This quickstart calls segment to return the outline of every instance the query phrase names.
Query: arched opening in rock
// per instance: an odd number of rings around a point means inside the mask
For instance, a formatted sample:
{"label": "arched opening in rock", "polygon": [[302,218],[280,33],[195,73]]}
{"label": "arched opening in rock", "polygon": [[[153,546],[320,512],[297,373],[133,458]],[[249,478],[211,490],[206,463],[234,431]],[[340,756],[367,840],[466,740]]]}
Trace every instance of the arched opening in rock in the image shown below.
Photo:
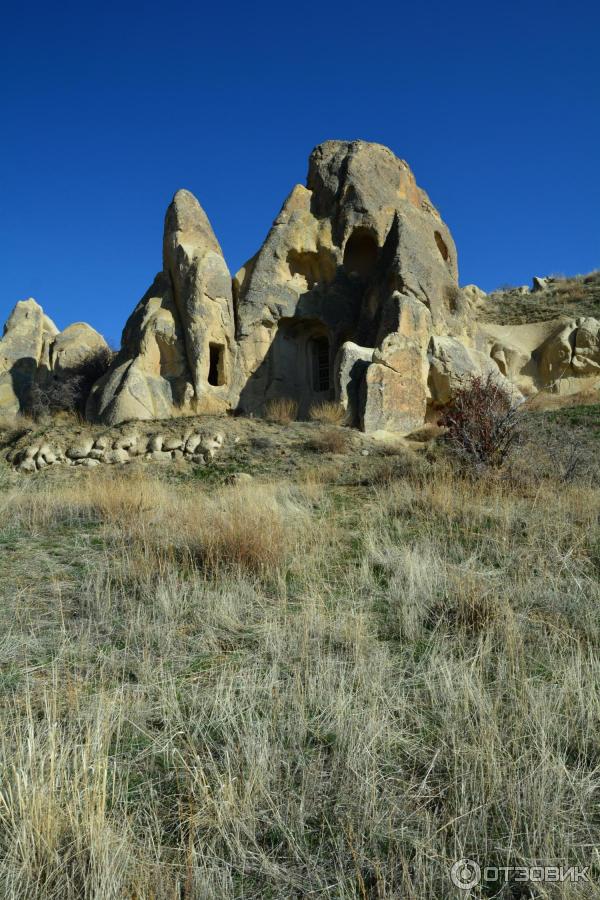
{"label": "arched opening in rock", "polygon": [[225,372],[225,349],[224,345],[215,343],[209,343],[209,362],[208,383],[212,386],[221,386],[226,383]]}
{"label": "arched opening in rock", "polygon": [[439,231],[435,231],[434,236],[438,249],[444,261],[448,261],[449,257],[449,251],[447,246],[441,235]]}
{"label": "arched opening in rock", "polygon": [[347,241],[345,247],[343,264],[347,272],[366,278],[372,273],[378,258],[379,248],[375,236],[367,228],[357,227]]}
{"label": "arched opening in rock", "polygon": [[288,253],[287,260],[291,276],[299,276],[305,280],[305,290],[309,291],[318,285],[327,285],[334,280],[336,273],[336,257],[328,248],[320,247],[316,252],[291,249]]}
{"label": "arched opening in rock", "polygon": [[312,382],[312,389],[317,393],[328,392],[330,388],[330,348],[328,336],[323,335],[311,338],[308,344],[310,359]]}

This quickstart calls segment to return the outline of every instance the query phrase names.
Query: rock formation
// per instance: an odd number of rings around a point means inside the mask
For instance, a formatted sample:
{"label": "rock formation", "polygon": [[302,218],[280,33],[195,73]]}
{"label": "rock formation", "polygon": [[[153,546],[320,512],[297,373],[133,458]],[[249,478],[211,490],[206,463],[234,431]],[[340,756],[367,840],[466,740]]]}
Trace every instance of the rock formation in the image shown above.
{"label": "rock formation", "polygon": [[231,278],[220,247],[207,218],[196,198],[186,190],[177,192],[166,214],[163,247],[163,268],[126,323],[123,333],[121,350],[109,373],[95,385],[88,402],[87,416],[110,424],[132,419],[158,419],[178,414],[226,411],[232,404],[231,386],[235,336]]}
{"label": "rock formation", "polygon": [[[417,185],[407,164],[381,145],[356,142],[329,141],[317,147],[310,156],[307,187],[296,186],[286,201],[259,253],[235,275],[239,350],[236,372],[236,392],[241,410],[258,413],[271,397],[292,396],[300,402],[300,415],[306,415],[311,404],[331,396],[334,378],[340,377],[331,371],[339,349],[348,341],[374,350],[397,325],[399,297],[416,301],[429,316],[431,329],[461,329],[463,312],[458,296],[456,251],[450,233],[426,195]],[[414,375],[406,382],[394,378],[391,371],[379,374],[403,394],[400,405],[413,408],[412,420],[422,414],[422,396],[413,397]],[[390,415],[381,408],[378,427],[390,425]],[[381,378],[369,378],[373,395],[381,391]],[[372,397],[368,419],[374,427],[377,404]]]}
{"label": "rock formation", "polygon": [[170,462],[174,460],[182,460],[202,466],[210,462],[223,449],[224,439],[223,433],[210,430],[196,431],[188,429],[175,434],[165,434],[160,431],[148,432],[126,426],[124,431],[109,430],[95,437],[84,432],[68,441],[39,438],[32,443],[25,443],[11,450],[8,455],[8,462],[22,474],[32,474],[47,467],[60,465],[93,468],[103,465],[123,465],[138,459],[154,462]]}
{"label": "rock formation", "polygon": [[[308,416],[312,404],[335,399],[347,410],[350,423],[369,431],[413,431],[473,375],[491,375],[519,396],[544,389],[567,391],[600,384],[600,323],[589,316],[510,326],[482,322],[488,297],[474,285],[459,289],[456,251],[450,232],[407,165],[384,146],[358,141],[329,141],[317,146],[310,156],[306,186],[294,186],[259,251],[232,279],[208,218],[192,193],[178,190],[165,216],[162,269],[125,324],[120,350],[109,370],[93,387],[87,402],[87,418],[113,425],[127,421],[236,410],[260,416],[267,402],[280,397],[297,401],[300,417]],[[0,409],[16,412],[30,384],[48,376],[60,378],[105,342],[89,325],[77,324],[60,333],[32,300],[17,304],[0,343]],[[534,289],[543,293],[552,279],[535,278]]]}
{"label": "rock formation", "polygon": [[75,323],[60,333],[53,322],[45,315],[41,306],[32,298],[17,303],[5,325],[4,334],[0,343],[0,413],[10,417],[26,409],[31,388],[35,384],[43,386],[50,380],[60,381],[65,379],[88,358],[99,350],[108,350],[108,346],[100,334],[85,323]]}

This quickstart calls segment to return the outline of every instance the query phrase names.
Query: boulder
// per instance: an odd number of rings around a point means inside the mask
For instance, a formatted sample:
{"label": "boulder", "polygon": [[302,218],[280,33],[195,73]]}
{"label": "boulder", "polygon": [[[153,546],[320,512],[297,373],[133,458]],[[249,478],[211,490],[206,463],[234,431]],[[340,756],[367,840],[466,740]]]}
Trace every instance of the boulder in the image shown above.
{"label": "boulder", "polygon": [[130,458],[127,450],[120,448],[106,451],[102,460],[107,464],[113,465],[116,464],[123,464],[129,462]]}
{"label": "boulder", "polygon": [[17,303],[5,325],[3,337],[0,341],[0,413],[8,416],[15,415],[26,407],[30,388],[35,381],[42,360],[49,357],[49,346],[58,332],[53,322],[45,315],[41,306],[33,298]]}
{"label": "boulder", "polygon": [[544,386],[550,386],[558,382],[564,377],[568,378],[571,373],[571,363],[577,325],[574,320],[566,324],[562,324],[545,342],[538,351],[539,363],[539,375]]}
{"label": "boulder", "polygon": [[164,438],[162,445],[162,449],[165,451],[172,451],[180,449],[183,447],[183,442],[182,437],[178,436],[169,435]]}
{"label": "boulder", "polygon": [[595,375],[600,374],[600,321],[590,317],[586,317],[577,320],[577,329],[575,333],[573,354],[571,365],[576,375]]}
{"label": "boulder", "polygon": [[348,340],[342,344],[337,353],[334,363],[334,378],[335,400],[348,412],[348,424],[354,425],[358,423],[359,413],[359,405],[361,386],[367,369],[372,361],[374,348],[362,347]]}
{"label": "boulder", "polygon": [[66,453],[67,457],[73,460],[81,459],[88,457],[93,447],[94,441],[92,437],[83,437],[67,448]]}
{"label": "boulder", "polygon": [[146,454],[146,459],[157,462],[169,462],[172,460],[172,456],[171,452],[154,451]]}
{"label": "boulder", "polygon": [[467,385],[473,377],[479,376],[486,379],[490,374],[497,383],[509,392],[517,402],[523,399],[521,394],[502,373],[493,359],[481,352],[466,346],[455,338],[434,336],[431,340],[429,350],[429,360],[430,364],[428,381],[431,397],[436,405],[443,405],[449,402],[457,390]]}
{"label": "boulder", "polygon": [[24,459],[18,466],[18,471],[25,474],[30,474],[36,472],[37,470],[36,462],[32,459]]}
{"label": "boulder", "polygon": [[148,452],[161,452],[163,447],[163,443],[165,439],[164,435],[160,434],[156,434],[151,437],[148,442]]}
{"label": "boulder", "polygon": [[544,291],[548,286],[549,280],[544,277],[534,276],[532,280],[532,291],[533,293]]}
{"label": "boulder", "polygon": [[187,454],[193,454],[200,445],[202,441],[202,435],[194,433],[189,436],[186,441],[184,449]]}
{"label": "boulder", "polygon": [[100,356],[107,360],[110,355],[108,344],[98,332],[86,323],[79,322],[71,325],[55,336],[50,348],[50,368],[54,378],[61,378],[68,377],[73,371],[78,369],[91,358]]}

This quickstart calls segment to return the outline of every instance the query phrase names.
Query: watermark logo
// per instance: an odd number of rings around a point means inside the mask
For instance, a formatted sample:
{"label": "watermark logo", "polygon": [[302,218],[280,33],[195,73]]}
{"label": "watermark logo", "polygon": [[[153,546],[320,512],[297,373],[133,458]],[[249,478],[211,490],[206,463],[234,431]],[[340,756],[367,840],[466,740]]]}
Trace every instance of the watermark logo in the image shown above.
{"label": "watermark logo", "polygon": [[540,883],[589,882],[588,871],[590,867],[558,866],[486,866],[482,868],[477,861],[465,857],[453,863],[450,872],[451,880],[455,887],[467,891],[472,889],[482,882],[496,884],[500,882],[511,883]]}
{"label": "watermark logo", "polygon": [[478,863],[470,859],[463,858],[457,861],[452,865],[450,874],[452,882],[456,887],[465,890],[469,890],[477,885],[481,879],[481,869]]}

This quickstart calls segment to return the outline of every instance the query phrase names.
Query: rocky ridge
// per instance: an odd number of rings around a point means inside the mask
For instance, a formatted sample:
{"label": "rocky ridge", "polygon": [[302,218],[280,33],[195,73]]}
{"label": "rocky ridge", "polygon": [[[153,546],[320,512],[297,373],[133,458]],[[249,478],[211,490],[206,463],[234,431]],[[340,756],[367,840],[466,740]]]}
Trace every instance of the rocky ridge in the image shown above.
{"label": "rocky ridge", "polygon": [[[491,375],[513,393],[516,400],[543,389],[566,394],[600,385],[600,322],[592,314],[520,321],[498,315],[499,301],[475,286],[459,287],[457,254],[450,231],[406,164],[384,146],[360,141],[326,141],[311,153],[306,184],[294,186],[258,253],[232,278],[209,220],[194,195],[178,190],[165,216],[162,269],[125,324],[120,349],[107,372],[93,385],[87,401],[86,419],[108,425],[234,411],[260,416],[271,399],[290,398],[297,402],[301,419],[320,401],[335,400],[347,409],[350,422],[367,432],[410,433],[431,417],[471,375]],[[16,304],[0,344],[0,410],[11,416],[25,408],[30,385],[65,379],[91,354],[107,345],[99,334],[81,322],[60,333],[33,299]],[[547,310],[560,312],[561,280],[537,277],[531,293],[522,287],[510,292],[507,304],[528,306],[554,298]],[[48,462],[40,448],[28,460]],[[182,447],[143,452],[185,452]],[[132,448],[110,447],[112,453],[128,452]]]}

